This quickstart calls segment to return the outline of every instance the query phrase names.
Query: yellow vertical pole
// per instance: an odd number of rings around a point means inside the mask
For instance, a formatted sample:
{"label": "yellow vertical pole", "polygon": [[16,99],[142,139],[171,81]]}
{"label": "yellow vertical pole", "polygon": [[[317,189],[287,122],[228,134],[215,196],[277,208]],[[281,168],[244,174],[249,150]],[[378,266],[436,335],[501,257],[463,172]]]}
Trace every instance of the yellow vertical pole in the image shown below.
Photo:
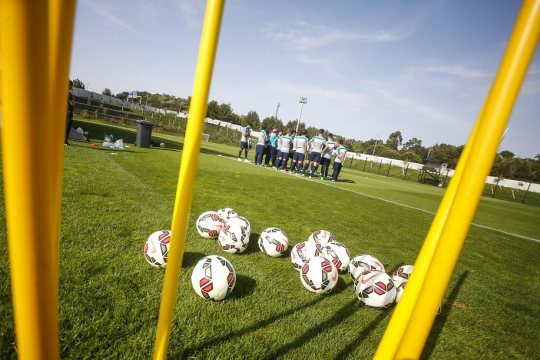
{"label": "yellow vertical pole", "polygon": [[18,355],[20,359],[54,359],[59,357],[57,280],[58,276],[57,243],[60,194],[55,188],[62,162],[61,154],[52,150],[51,127],[59,126],[52,115],[50,78],[49,19],[49,1],[19,0],[2,0],[0,4],[0,33],[2,48],[3,129],[2,134],[2,147],[4,184],[12,292]]}
{"label": "yellow vertical pole", "polygon": [[526,0],[522,7],[497,75],[457,167],[456,172],[445,194],[417,259],[414,271],[408,284],[407,288],[392,317],[375,355],[375,359],[412,359],[419,358],[435,317],[442,298],[446,290],[480,199],[486,177],[491,169],[498,146],[527,70],[536,48],[540,35],[540,0]]}
{"label": "yellow vertical pole", "polygon": [[[59,158],[63,157],[67,103],[69,75],[70,58],[76,6],[76,0],[50,0],[49,5],[49,36],[50,76],[52,116],[55,125],[49,127],[49,134],[47,135],[51,140],[51,149],[53,152],[53,158]],[[62,180],[62,170],[63,161],[53,163],[61,168],[52,169],[54,180],[53,190],[56,191],[55,198],[59,203],[51,202],[52,211],[58,211],[57,222],[54,226],[57,232],[55,238],[59,240],[60,235],[60,231]],[[56,247],[59,254],[59,241]],[[55,258],[59,261],[59,255]]]}
{"label": "yellow vertical pole", "polygon": [[208,97],[224,5],[224,0],[208,0],[202,32],[198,59],[193,88],[193,94],[190,106],[189,116],[183,148],[172,222],[172,235],[170,253],[166,269],[162,294],[153,355],[154,359],[166,359],[176,297],[176,292],[180,278],[181,268],[187,230],[187,223],[191,206],[203,129],[206,115]]}

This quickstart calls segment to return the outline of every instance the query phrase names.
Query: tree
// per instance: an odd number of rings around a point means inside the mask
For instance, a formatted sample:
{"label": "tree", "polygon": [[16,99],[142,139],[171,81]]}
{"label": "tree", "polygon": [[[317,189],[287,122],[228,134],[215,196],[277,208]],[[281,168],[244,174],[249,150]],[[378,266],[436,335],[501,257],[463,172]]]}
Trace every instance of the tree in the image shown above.
{"label": "tree", "polygon": [[515,154],[512,152],[508,150],[503,150],[505,151],[501,151],[500,154],[503,158],[511,158],[515,157]]}
{"label": "tree", "polygon": [[447,163],[449,168],[455,168],[460,156],[460,152],[457,147],[452,145],[442,143],[444,144],[437,144],[432,147],[431,146],[430,155],[433,160],[439,161],[443,163]]}
{"label": "tree", "polygon": [[387,142],[386,140],[386,145],[390,148],[396,150],[397,150],[399,146],[401,146],[403,139],[402,135],[400,131],[395,131],[389,135]]}
{"label": "tree", "polygon": [[401,159],[405,161],[417,163],[423,163],[423,158],[414,152],[412,151],[408,151],[401,154]]}
{"label": "tree", "polygon": [[284,128],[283,122],[275,117],[276,116],[270,116],[272,117],[267,117],[262,120],[261,125],[266,125],[268,129],[273,129],[274,127],[278,129],[279,130],[283,130]]}
{"label": "tree", "polygon": [[110,89],[109,88],[105,88],[102,92],[103,96],[104,95],[112,96],[112,93]]}
{"label": "tree", "polygon": [[261,124],[258,113],[256,111],[252,110],[248,112],[248,113],[245,117],[245,119],[246,123],[250,123],[252,124],[254,128],[258,128],[262,125]]}
{"label": "tree", "polygon": [[75,78],[77,79],[72,80],[73,84],[73,87],[82,89],[86,89],[85,85],[84,85],[83,81],[79,80],[81,79]]}

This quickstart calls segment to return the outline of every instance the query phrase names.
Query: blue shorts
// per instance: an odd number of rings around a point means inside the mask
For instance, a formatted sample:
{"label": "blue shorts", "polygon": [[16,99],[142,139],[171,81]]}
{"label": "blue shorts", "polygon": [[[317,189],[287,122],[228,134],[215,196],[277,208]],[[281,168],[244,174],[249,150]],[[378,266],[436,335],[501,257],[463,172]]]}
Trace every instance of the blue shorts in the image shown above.
{"label": "blue shorts", "polygon": [[316,163],[320,163],[321,157],[321,153],[319,152],[313,152],[309,154],[309,161],[316,162]]}
{"label": "blue shorts", "polygon": [[299,162],[304,161],[305,157],[305,153],[295,152],[293,157],[293,161],[298,161],[296,162],[301,161]]}
{"label": "blue shorts", "polygon": [[243,151],[243,149],[248,149],[248,142],[245,142],[241,141],[240,143],[240,147]]}
{"label": "blue shorts", "polygon": [[280,158],[282,155],[282,154],[281,150],[277,149],[276,156],[276,158]]}

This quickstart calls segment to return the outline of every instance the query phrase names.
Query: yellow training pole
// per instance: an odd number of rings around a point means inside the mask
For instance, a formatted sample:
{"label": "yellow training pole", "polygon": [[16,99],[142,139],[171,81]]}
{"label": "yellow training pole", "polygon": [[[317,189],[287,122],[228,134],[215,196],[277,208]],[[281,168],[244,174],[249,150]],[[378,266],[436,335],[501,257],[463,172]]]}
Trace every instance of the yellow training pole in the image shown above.
{"label": "yellow training pole", "polygon": [[59,211],[52,211],[52,204],[59,204],[58,192],[54,190],[54,180],[61,168],[62,158],[51,150],[50,127],[58,125],[51,116],[51,95],[49,67],[49,36],[48,1],[22,0],[1,0],[0,5],[0,33],[2,48],[2,77],[3,113],[2,146],[4,184],[12,292],[18,355],[20,359],[54,359],[59,357],[57,279],[57,228]]}
{"label": "yellow training pole", "polygon": [[172,236],[170,250],[165,274],[153,355],[154,359],[166,359],[177,289],[180,276],[182,261],[187,230],[187,223],[191,206],[203,129],[206,116],[208,97],[222,16],[224,5],[224,0],[208,0],[201,38],[197,67],[194,82],[192,99],[190,105],[189,117],[183,149],[172,222]]}
{"label": "yellow training pole", "polygon": [[392,317],[375,355],[375,359],[414,359],[419,358],[451,276],[480,199],[486,177],[489,173],[502,135],[540,36],[540,0],[526,0],[519,15],[496,78],[457,167],[456,172],[445,194],[416,262],[414,271],[405,292]]}
{"label": "yellow training pole", "polygon": [[[49,0],[49,37],[50,75],[52,118],[55,125],[49,127],[49,136],[54,158],[63,157],[67,104],[70,59],[76,4],[76,0]],[[59,240],[60,234],[61,203],[62,183],[62,168],[63,162],[55,162],[61,169],[53,169],[54,182],[53,189],[58,193],[54,196],[59,202],[51,202],[52,210],[58,212],[57,223],[55,226],[57,233],[54,237]],[[59,242],[56,247],[59,253]]]}

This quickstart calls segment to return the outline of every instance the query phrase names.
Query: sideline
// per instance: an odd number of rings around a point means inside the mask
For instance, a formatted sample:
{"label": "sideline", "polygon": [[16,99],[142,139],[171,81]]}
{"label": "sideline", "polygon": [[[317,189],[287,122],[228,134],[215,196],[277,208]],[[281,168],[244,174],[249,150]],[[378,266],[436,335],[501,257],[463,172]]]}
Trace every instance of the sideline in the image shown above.
{"label": "sideline", "polygon": [[[293,177],[297,179],[301,179],[317,183],[323,185],[335,188],[373,199],[414,210],[430,214],[435,215],[435,212],[428,210],[405,204],[395,201],[386,199],[354,190],[338,186],[331,183],[324,182],[315,180],[308,177]],[[538,243],[540,243],[540,239],[535,238],[517,234],[494,228],[484,225],[478,224],[473,222],[471,225],[484,229],[489,230],[510,236]],[[237,161],[237,158],[233,157],[229,157],[218,155],[219,156],[230,160]],[[273,170],[272,168],[268,167],[264,167],[260,169]],[[252,161],[248,164],[253,166]],[[277,173],[282,173],[279,171],[273,171]],[[243,160],[242,164],[246,164]],[[288,172],[284,174],[289,175]]]}

